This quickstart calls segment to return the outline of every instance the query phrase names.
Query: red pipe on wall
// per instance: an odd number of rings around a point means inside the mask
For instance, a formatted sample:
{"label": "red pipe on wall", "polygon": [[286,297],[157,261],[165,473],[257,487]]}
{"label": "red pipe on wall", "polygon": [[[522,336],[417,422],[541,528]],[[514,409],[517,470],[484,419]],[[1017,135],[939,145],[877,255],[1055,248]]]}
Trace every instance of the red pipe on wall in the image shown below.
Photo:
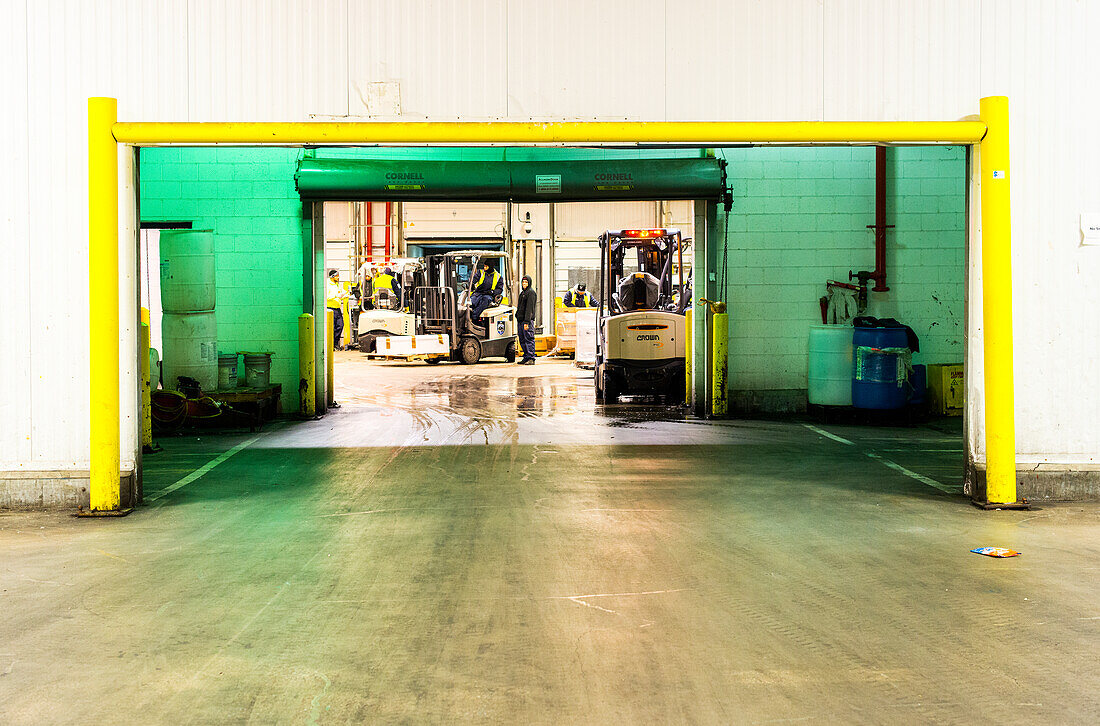
{"label": "red pipe on wall", "polygon": [[875,163],[875,224],[867,226],[875,231],[875,270],[869,277],[876,282],[871,291],[878,292],[884,292],[890,289],[886,284],[886,229],[894,225],[886,225],[886,147],[877,145]]}
{"label": "red pipe on wall", "polygon": [[385,233],[385,261],[389,264],[391,257],[391,224],[392,202],[385,202],[385,218],[386,222]]}
{"label": "red pipe on wall", "polygon": [[373,263],[373,202],[366,202],[366,258],[368,263]]}

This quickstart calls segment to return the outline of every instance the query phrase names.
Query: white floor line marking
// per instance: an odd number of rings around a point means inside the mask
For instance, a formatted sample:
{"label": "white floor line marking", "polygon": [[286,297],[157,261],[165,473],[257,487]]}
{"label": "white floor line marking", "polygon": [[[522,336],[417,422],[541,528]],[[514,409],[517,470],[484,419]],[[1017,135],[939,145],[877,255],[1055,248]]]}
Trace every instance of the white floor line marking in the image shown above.
{"label": "white floor line marking", "polygon": [[612,593],[603,593],[583,595],[563,596],[553,596],[548,599],[563,599],[611,614],[619,614],[619,612],[591,603],[585,601],[594,598],[637,596],[655,595],[679,592],[688,588],[680,588],[668,590],[636,592]]}
{"label": "white floor line marking", "polygon": [[372,510],[366,510],[350,512],[328,514],[322,515],[316,515],[322,518],[341,517],[357,515],[378,513],[396,511],[400,511],[393,509],[376,509]]}
{"label": "white floor line marking", "polygon": [[569,597],[568,600],[575,603],[583,605],[583,606],[595,609],[611,614],[618,614],[616,611],[593,604],[587,602],[579,597]]}
{"label": "white floor line marking", "polygon": [[833,434],[813,425],[806,423],[801,424],[806,428],[818,434],[827,438],[846,445],[854,446],[853,442],[844,438]]}
{"label": "white floor line marking", "polygon": [[208,472],[256,441],[260,437],[258,435],[245,440],[201,467],[157,493],[146,496],[145,500],[150,502],[158,500],[171,493],[202,477]]}
{"label": "white floor line marking", "polygon": [[868,457],[881,462],[888,467],[917,481],[932,487],[945,493],[954,494],[960,493],[959,488],[953,488],[945,485],[931,478],[913,471],[879,455],[873,452],[865,452]]}
{"label": "white floor line marking", "polygon": [[638,596],[652,595],[672,593],[685,591],[689,588],[679,588],[675,589],[653,591],[610,593],[586,594],[567,596],[552,596],[548,599],[560,599],[573,600],[578,598],[587,599],[592,598],[615,597]]}

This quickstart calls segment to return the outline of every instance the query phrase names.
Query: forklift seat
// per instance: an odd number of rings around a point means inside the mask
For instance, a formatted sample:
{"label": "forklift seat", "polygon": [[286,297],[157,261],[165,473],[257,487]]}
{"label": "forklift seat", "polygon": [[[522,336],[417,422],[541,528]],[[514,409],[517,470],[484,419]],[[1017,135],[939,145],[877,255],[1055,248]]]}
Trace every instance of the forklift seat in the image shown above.
{"label": "forklift seat", "polygon": [[651,309],[656,307],[660,293],[660,282],[654,275],[644,272],[636,272],[620,279],[617,285],[617,301],[621,311]]}

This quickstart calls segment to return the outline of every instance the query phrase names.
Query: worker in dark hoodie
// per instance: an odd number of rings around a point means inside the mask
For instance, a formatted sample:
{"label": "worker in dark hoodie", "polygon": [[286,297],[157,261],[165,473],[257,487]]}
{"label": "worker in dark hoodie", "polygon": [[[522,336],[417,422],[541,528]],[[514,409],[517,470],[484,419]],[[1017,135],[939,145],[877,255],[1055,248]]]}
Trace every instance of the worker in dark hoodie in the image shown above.
{"label": "worker in dark hoodie", "polygon": [[535,363],[535,342],[534,338],[535,316],[537,301],[537,295],[532,285],[532,281],[530,275],[524,275],[521,281],[521,291],[518,298],[516,313],[516,318],[519,324],[519,338],[522,351],[522,358],[517,364],[524,365],[530,365]]}

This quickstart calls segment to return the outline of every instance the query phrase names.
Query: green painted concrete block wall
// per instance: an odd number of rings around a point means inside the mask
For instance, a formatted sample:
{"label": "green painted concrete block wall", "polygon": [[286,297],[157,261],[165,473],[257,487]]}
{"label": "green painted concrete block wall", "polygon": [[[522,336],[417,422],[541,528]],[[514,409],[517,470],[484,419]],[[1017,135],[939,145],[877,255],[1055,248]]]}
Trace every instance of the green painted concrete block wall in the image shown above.
{"label": "green painted concrete block wall", "polygon": [[292,181],[299,150],[278,148],[143,148],[140,159],[140,213],[142,221],[190,221],[196,229],[213,229],[215,236],[217,291],[216,313],[220,351],[273,351],[271,381],[282,384],[282,406],[285,413],[298,410],[297,316],[303,311],[302,205]]}
{"label": "green painted concrete block wall", "polygon": [[[793,390],[807,388],[808,326],[821,323],[819,303],[827,279],[848,281],[848,272],[874,269],[874,233],[865,226],[874,222],[874,149],[869,147],[835,148],[760,148],[719,150],[727,162],[735,200],[730,216],[718,215],[719,266],[724,225],[729,225],[726,299],[730,308],[729,385],[733,391]],[[897,225],[887,233],[887,268],[889,293],[871,293],[867,315],[896,318],[912,326],[920,338],[921,352],[913,358],[918,364],[963,361],[965,261],[965,149],[961,147],[909,147],[888,150],[887,223]]]}

